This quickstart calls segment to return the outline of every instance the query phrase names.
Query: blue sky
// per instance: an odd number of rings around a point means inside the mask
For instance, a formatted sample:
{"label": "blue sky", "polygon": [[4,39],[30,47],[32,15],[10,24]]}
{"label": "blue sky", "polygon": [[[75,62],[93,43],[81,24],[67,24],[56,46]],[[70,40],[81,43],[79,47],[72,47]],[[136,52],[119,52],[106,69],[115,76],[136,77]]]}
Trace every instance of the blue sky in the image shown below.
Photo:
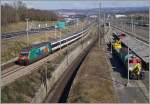
{"label": "blue sky", "polygon": [[[46,10],[57,9],[83,9],[98,8],[98,0],[86,0],[88,1],[84,0],[76,0],[78,1],[69,0],[71,1],[67,0],[35,0],[37,1],[33,0],[23,0],[23,2],[28,6],[26,7],[33,8]],[[102,3],[102,7],[138,7],[149,6],[149,0],[103,0]],[[14,1],[16,0],[2,0],[2,3],[6,3],[5,2],[13,4],[11,3]]]}

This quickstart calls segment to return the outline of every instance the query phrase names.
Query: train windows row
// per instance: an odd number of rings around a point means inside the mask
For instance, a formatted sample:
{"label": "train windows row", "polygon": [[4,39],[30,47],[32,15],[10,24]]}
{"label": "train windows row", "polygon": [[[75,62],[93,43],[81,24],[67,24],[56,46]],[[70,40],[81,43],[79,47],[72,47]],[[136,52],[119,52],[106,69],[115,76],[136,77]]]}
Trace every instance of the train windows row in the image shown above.
{"label": "train windows row", "polygon": [[[57,46],[61,44],[59,43],[63,44],[64,43],[73,39],[79,36],[80,34],[81,36],[81,33],[79,34],[69,38],[67,38],[61,41],[61,42],[60,41],[54,44],[52,44],[52,47],[56,47]],[[82,32],[85,33],[87,31]]]}

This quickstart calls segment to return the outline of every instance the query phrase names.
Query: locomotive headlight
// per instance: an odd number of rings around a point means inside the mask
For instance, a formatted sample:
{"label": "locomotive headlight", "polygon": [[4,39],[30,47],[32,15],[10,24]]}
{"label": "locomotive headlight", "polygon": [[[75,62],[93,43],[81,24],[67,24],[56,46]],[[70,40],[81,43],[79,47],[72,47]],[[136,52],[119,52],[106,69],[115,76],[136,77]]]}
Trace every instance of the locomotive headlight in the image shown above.
{"label": "locomotive headlight", "polygon": [[24,58],[26,57],[22,57],[22,60],[26,59]]}
{"label": "locomotive headlight", "polygon": [[129,70],[132,71],[133,71],[133,67],[129,67]]}
{"label": "locomotive headlight", "polygon": [[134,70],[132,69],[134,69],[132,64],[129,64],[129,70],[132,71]]}

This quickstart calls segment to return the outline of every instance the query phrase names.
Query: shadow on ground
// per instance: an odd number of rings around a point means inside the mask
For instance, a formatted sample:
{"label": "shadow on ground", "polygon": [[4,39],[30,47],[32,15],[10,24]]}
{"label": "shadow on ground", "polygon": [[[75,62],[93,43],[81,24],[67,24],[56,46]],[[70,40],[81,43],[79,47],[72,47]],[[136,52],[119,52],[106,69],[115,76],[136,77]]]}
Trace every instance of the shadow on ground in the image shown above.
{"label": "shadow on ground", "polygon": [[[112,50],[112,54],[111,57],[109,57],[110,62],[112,66],[113,71],[115,71],[119,73],[120,73],[121,77],[127,79],[127,72],[128,72],[124,65],[120,59],[116,53],[115,55],[115,50]],[[108,46],[107,50],[110,54],[111,51],[111,47],[110,44],[106,45]]]}

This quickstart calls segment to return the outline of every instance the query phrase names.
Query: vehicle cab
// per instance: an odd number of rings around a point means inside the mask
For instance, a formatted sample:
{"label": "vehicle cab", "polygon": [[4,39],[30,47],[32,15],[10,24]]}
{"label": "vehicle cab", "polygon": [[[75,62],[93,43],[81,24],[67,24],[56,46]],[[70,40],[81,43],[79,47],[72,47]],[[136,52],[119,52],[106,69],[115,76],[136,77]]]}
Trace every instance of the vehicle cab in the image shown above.
{"label": "vehicle cab", "polygon": [[18,60],[19,64],[24,65],[28,65],[29,63],[29,49],[28,48],[24,48],[20,51]]}

